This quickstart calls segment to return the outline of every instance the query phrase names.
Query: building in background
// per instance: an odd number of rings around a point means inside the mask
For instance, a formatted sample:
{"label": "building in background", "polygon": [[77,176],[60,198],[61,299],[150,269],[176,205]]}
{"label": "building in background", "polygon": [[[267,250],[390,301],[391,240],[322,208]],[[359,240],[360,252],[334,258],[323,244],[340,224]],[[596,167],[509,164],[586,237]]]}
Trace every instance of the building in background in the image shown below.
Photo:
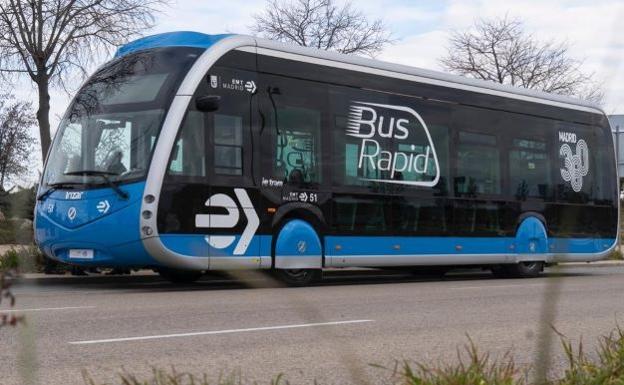
{"label": "building in background", "polygon": [[612,130],[614,136],[614,140],[617,151],[616,152],[618,168],[618,173],[620,177],[620,182],[624,177],[624,115],[610,115],[609,118]]}

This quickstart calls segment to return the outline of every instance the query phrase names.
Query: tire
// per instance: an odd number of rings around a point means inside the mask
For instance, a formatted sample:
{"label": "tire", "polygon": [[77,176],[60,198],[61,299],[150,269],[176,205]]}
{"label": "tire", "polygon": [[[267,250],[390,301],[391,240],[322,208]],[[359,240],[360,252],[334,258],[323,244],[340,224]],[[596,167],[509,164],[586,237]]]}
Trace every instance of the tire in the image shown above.
{"label": "tire", "polygon": [[276,277],[287,285],[293,287],[302,287],[307,286],[322,279],[322,270],[318,269],[277,269],[273,271]]}
{"label": "tire", "polygon": [[534,278],[540,275],[544,267],[544,263],[541,261],[527,261],[515,264],[503,265],[491,269],[495,276],[503,278]]}
{"label": "tire", "polygon": [[167,268],[161,268],[157,270],[161,277],[173,283],[178,284],[192,283],[196,281],[203,276],[204,272],[200,271],[190,270],[186,270]]}

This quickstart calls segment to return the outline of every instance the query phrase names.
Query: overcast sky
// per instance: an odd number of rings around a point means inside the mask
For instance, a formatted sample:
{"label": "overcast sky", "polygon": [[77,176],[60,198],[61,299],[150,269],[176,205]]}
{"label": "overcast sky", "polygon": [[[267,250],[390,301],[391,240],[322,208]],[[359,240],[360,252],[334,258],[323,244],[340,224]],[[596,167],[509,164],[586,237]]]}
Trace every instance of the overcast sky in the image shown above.
{"label": "overcast sky", "polygon": [[[583,68],[585,72],[594,73],[597,79],[604,82],[606,109],[607,114],[624,114],[624,67],[621,63],[624,58],[624,0],[565,1],[561,0],[515,0],[511,2],[496,0],[419,1],[411,0],[357,0],[352,3],[372,18],[381,18],[397,40],[395,44],[386,48],[377,59],[418,67],[439,70],[438,60],[445,52],[446,43],[451,30],[470,28],[476,17],[517,17],[525,22],[527,30],[540,39],[569,42],[573,56],[584,61]],[[212,34],[228,32],[247,34],[253,21],[252,15],[261,11],[266,3],[262,0],[235,0],[217,1],[195,0],[177,0],[158,17],[157,26],[148,34],[181,30],[197,31]],[[53,132],[71,97],[61,92],[53,92],[51,117]],[[34,91],[27,85],[18,92],[20,97],[35,96]]]}

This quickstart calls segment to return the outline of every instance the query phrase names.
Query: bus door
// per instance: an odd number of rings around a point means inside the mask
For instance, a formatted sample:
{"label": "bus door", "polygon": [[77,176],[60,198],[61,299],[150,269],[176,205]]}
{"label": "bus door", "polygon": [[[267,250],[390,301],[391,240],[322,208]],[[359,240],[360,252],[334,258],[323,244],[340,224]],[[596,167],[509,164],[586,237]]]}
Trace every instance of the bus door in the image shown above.
{"label": "bus door", "polygon": [[218,109],[206,114],[207,172],[210,194],[205,204],[209,214],[209,234],[206,238],[210,251],[210,269],[253,268],[261,267],[259,255],[260,243],[258,235],[261,215],[257,190],[253,182],[254,148],[252,113],[256,111],[257,78],[255,72],[215,66],[209,73],[210,80],[207,95],[218,100]]}
{"label": "bus door", "polygon": [[306,213],[322,221],[326,219],[330,194],[326,188],[329,164],[324,163],[327,143],[325,139],[327,134],[326,109],[327,94],[325,85],[320,83],[266,74],[261,74],[260,81],[262,86],[261,111],[263,118],[261,141],[262,145],[261,181],[262,191],[268,209],[279,207],[278,217],[282,217],[288,212],[297,211],[303,220],[312,220],[301,213]]}
{"label": "bus door", "polygon": [[[158,221],[159,233],[164,244],[171,251],[188,256],[209,257],[206,269],[225,269],[241,267],[259,268],[258,244],[255,240],[258,224],[255,202],[256,191],[252,181],[252,159],[253,149],[251,112],[256,93],[255,72],[232,68],[229,62],[243,63],[240,55],[253,55],[248,53],[233,52],[227,55],[209,70],[190,102],[172,151],[159,202]],[[255,59],[250,61],[255,65]]]}

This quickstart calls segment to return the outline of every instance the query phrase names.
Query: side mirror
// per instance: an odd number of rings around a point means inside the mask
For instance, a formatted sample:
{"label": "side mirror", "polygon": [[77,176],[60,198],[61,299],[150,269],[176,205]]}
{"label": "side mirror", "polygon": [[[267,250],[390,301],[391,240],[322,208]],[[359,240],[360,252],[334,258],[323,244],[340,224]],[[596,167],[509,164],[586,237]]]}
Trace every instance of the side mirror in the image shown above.
{"label": "side mirror", "polygon": [[221,97],[217,95],[207,95],[196,98],[196,105],[197,109],[203,112],[213,112],[219,109]]}

